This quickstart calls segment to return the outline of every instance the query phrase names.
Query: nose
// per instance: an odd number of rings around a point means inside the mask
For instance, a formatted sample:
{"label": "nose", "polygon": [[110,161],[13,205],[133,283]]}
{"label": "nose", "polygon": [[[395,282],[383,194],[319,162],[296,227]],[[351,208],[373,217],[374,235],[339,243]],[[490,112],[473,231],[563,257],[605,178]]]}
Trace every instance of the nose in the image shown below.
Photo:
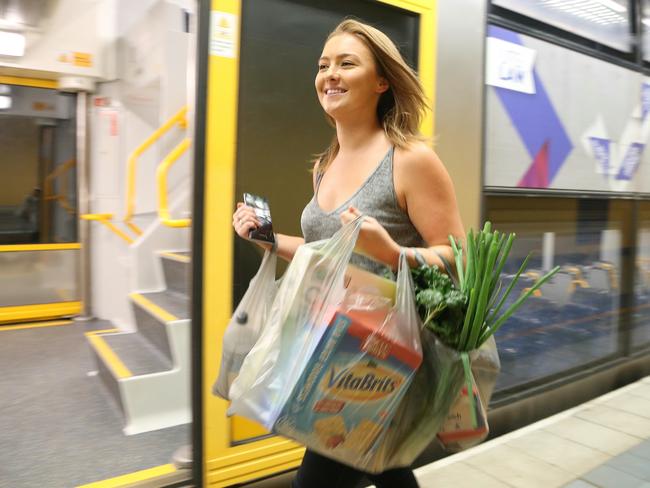
{"label": "nose", "polygon": [[325,74],[325,76],[327,80],[331,80],[338,79],[339,73],[338,75],[338,71],[335,66],[330,66],[327,70]]}

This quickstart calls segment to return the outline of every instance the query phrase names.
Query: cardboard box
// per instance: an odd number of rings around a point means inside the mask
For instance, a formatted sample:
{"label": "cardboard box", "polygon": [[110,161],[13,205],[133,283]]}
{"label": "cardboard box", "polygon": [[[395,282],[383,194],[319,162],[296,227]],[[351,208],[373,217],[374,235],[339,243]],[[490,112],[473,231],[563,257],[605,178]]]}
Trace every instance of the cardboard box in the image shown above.
{"label": "cardboard box", "polygon": [[[337,312],[287,401],[274,427],[274,431],[297,440],[313,450],[346,463],[356,465],[364,459],[368,459],[381,442],[398,405],[422,359],[422,354],[394,341],[381,329],[387,317],[386,312],[382,317],[353,312],[343,313]],[[389,323],[386,327],[398,325]]]}

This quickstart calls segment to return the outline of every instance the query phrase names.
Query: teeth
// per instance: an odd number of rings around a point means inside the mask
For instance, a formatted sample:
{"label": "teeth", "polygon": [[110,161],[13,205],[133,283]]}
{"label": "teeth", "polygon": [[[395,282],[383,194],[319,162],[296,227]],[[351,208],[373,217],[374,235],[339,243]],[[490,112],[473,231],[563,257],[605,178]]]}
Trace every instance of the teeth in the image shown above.
{"label": "teeth", "polygon": [[338,89],[327,89],[326,92],[327,95],[334,94],[338,94],[346,92],[344,91],[346,90]]}

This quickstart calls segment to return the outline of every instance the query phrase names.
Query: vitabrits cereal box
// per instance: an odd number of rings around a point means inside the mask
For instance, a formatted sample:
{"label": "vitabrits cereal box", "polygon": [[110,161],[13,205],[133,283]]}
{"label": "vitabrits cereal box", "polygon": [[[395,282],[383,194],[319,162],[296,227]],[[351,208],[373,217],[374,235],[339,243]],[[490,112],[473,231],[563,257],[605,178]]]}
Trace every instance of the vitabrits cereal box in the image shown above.
{"label": "vitabrits cereal box", "polygon": [[360,312],[337,312],[287,401],[274,427],[274,431],[303,443],[311,449],[359,468],[372,457],[373,453],[380,444],[398,405],[422,359],[421,352],[411,350],[382,334],[380,328],[386,318]]}

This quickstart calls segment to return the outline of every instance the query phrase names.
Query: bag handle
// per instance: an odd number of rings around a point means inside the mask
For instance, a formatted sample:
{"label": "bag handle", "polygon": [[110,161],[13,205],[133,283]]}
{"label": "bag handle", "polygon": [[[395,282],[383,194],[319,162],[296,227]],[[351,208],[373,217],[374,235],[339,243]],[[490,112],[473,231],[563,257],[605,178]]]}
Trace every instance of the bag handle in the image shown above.
{"label": "bag handle", "polygon": [[465,379],[465,384],[467,388],[470,407],[472,426],[475,430],[477,428],[478,424],[476,413],[476,409],[471,372],[471,367],[469,355],[467,352],[461,352],[460,354],[463,366]]}
{"label": "bag handle", "polygon": [[323,254],[331,254],[337,256],[338,261],[348,263],[354,250],[362,224],[365,220],[366,216],[362,214],[347,224],[342,226],[331,238],[327,239],[321,250]]}

